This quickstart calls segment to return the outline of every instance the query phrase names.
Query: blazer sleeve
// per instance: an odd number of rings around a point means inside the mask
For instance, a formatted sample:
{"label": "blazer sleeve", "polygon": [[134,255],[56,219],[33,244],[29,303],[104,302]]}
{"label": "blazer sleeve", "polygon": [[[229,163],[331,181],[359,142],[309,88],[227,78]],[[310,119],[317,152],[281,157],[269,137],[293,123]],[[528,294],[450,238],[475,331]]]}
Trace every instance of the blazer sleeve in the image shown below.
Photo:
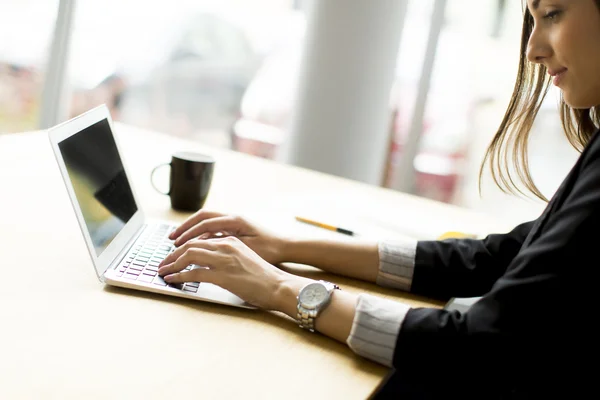
{"label": "blazer sleeve", "polygon": [[454,239],[423,241],[417,242],[411,292],[417,294],[432,298],[445,299],[452,297],[475,297],[480,296],[489,291],[498,278],[503,274],[521,247],[536,220],[517,225],[511,232],[500,234],[492,234],[483,239]]}
{"label": "blazer sleeve", "polygon": [[[410,366],[410,372],[429,366],[428,372],[461,373],[469,377],[469,381],[496,384],[506,382],[550,388],[565,385],[574,389],[586,381],[583,375],[577,380],[570,380],[573,374],[579,374],[586,364],[581,358],[589,358],[591,349],[597,342],[597,331],[592,327],[597,317],[595,292],[597,294],[600,214],[600,156],[580,166],[580,172],[561,205],[548,215],[538,236],[528,243],[512,260],[506,273],[466,313],[430,308],[414,308],[408,311],[402,323],[395,348],[393,363],[395,367]],[[509,245],[505,251],[501,246],[497,251],[513,253],[515,248]],[[510,254],[501,260],[496,268],[510,258]]]}

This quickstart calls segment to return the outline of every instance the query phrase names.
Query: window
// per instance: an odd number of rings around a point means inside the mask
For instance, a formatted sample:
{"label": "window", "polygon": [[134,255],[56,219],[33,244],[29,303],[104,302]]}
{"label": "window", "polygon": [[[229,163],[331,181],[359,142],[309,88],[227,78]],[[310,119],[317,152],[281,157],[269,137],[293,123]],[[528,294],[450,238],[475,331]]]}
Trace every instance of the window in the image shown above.
{"label": "window", "polygon": [[238,116],[242,97],[265,57],[285,34],[286,22],[295,11],[291,1],[264,0],[249,2],[238,0],[176,0],[152,2],[135,0],[107,0],[100,2],[82,2],[77,5],[70,64],[70,76],[72,95],[70,117],[102,103],[108,105],[115,120],[223,147],[230,147],[230,132]]}
{"label": "window", "polygon": [[[481,197],[479,193],[479,168],[488,144],[498,128],[512,94],[517,71],[522,21],[521,2],[509,2],[502,0],[448,0],[445,12],[445,19],[437,47],[420,140],[420,146],[414,161],[416,187],[415,194],[485,212],[519,223],[528,218],[535,218],[545,206],[544,202],[504,194],[494,184],[488,169],[484,171]],[[396,114],[395,127],[396,138],[392,163],[398,162],[404,140],[410,126],[420,71],[434,0],[410,1],[399,57],[397,85],[393,94]],[[551,91],[533,127],[530,151],[530,166],[534,181],[548,198],[552,195],[572,165],[576,154],[564,138],[556,105],[557,91]]]}
{"label": "window", "polygon": [[0,133],[20,132],[37,129],[39,117],[40,97],[44,80],[44,69],[47,59],[49,47],[58,8],[58,0],[20,0],[18,1],[4,1],[0,3],[0,37],[4,38],[0,43]]}

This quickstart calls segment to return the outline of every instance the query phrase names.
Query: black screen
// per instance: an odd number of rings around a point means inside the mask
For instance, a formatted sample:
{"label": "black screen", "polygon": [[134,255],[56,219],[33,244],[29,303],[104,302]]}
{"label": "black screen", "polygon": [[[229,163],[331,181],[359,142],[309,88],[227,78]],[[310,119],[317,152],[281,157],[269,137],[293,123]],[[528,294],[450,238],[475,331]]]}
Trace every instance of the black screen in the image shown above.
{"label": "black screen", "polygon": [[88,230],[95,248],[97,256],[101,254],[135,213],[137,208],[132,191],[126,176],[108,120],[104,119],[77,133],[59,143],[59,147]]}

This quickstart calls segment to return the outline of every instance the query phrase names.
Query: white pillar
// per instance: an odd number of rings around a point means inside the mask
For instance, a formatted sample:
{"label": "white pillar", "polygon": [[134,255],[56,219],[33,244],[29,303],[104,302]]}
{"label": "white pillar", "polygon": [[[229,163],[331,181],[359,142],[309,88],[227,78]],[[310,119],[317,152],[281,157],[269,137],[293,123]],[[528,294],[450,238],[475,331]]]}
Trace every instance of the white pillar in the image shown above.
{"label": "white pillar", "polygon": [[298,90],[291,122],[289,139],[283,144],[282,161],[308,168],[376,185],[380,185],[389,143],[390,93],[394,77],[401,34],[408,0],[325,0],[310,2],[302,63],[300,73]]}
{"label": "white pillar", "polygon": [[439,39],[444,22],[447,0],[435,0],[432,13],[431,22],[428,39],[419,85],[409,132],[400,157],[400,161],[394,172],[394,178],[391,187],[396,190],[412,194],[415,192],[415,177],[414,161],[420,145],[420,141],[423,128],[423,123],[434,65]]}
{"label": "white pillar", "polygon": [[41,97],[40,117],[39,124],[41,129],[47,129],[65,120],[68,116],[67,111],[68,98],[67,97],[67,66],[73,18],[76,0],[60,0],[53,36],[45,72],[44,84]]}

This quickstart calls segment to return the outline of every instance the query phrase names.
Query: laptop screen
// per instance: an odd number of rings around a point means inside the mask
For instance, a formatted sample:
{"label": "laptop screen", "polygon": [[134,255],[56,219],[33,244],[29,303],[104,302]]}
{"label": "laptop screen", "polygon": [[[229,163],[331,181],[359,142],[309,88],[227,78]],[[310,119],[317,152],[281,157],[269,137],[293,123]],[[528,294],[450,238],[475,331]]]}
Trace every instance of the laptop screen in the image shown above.
{"label": "laptop screen", "polygon": [[58,144],[73,188],[96,252],[97,257],[103,252],[131,218],[137,211],[137,206],[130,186],[108,121],[104,119],[69,137]]}

